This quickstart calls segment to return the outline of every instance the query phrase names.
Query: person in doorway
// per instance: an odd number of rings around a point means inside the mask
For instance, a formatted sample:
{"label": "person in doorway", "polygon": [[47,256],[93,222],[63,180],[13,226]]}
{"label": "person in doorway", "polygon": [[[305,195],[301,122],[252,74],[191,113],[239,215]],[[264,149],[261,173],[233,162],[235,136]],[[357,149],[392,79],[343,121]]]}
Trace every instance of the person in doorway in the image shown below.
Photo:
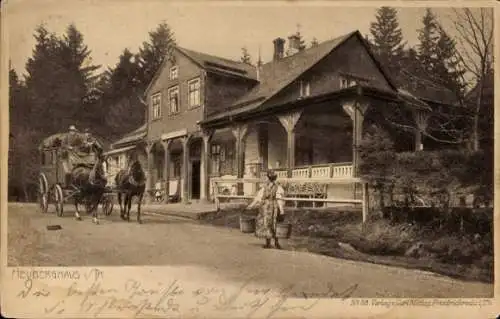
{"label": "person in doorway", "polygon": [[256,196],[252,202],[247,208],[248,209],[259,207],[259,213],[256,220],[256,228],[255,235],[259,238],[265,238],[265,243],[264,248],[270,248],[272,239],[273,240],[276,248],[281,249],[276,233],[276,227],[278,222],[282,222],[284,219],[284,201],[281,199],[284,198],[284,189],[277,182],[277,176],[275,172],[270,169],[267,174],[268,182],[260,188]]}

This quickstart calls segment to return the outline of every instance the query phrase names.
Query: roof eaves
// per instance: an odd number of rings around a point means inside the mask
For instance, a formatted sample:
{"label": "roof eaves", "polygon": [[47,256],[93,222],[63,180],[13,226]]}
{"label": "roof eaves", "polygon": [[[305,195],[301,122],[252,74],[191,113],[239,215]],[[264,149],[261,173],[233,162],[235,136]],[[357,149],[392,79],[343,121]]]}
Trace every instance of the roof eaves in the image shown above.
{"label": "roof eaves", "polygon": [[397,90],[397,86],[394,80],[387,70],[383,66],[376,56],[371,48],[364,38],[362,36],[358,29],[355,33],[356,33],[360,41],[363,45],[372,59],[375,63],[377,67],[385,77],[392,89]]}

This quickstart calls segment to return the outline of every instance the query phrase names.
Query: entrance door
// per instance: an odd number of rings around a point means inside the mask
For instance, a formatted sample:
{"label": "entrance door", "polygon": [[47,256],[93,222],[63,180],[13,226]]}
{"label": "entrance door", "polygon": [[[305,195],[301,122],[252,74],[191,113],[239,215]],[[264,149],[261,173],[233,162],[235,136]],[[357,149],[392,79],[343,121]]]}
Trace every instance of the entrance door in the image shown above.
{"label": "entrance door", "polygon": [[200,195],[201,191],[200,189],[201,181],[201,165],[199,160],[193,160],[191,166],[191,199],[200,199]]}

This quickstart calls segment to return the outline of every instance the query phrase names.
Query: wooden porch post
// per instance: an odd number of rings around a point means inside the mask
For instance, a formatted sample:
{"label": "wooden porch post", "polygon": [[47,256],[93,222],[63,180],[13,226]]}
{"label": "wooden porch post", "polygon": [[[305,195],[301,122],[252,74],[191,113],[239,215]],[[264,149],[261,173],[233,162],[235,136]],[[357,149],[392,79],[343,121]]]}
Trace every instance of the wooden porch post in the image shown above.
{"label": "wooden porch post", "polygon": [[211,156],[210,152],[210,148],[211,142],[214,132],[214,130],[202,130],[203,147],[201,157],[201,163],[202,167],[203,177],[204,178],[202,182],[204,187],[201,196],[201,200],[210,201],[210,185],[209,168]]}
{"label": "wooden porch post", "polygon": [[172,140],[168,139],[169,140],[162,141],[162,143],[164,150],[164,165],[163,172],[165,183],[165,187],[164,185],[165,190],[165,194],[164,203],[168,203],[169,201],[169,184],[170,178],[169,180],[169,175],[170,169],[169,171],[170,163],[170,152],[169,148]]}
{"label": "wooden porch post", "polygon": [[422,142],[422,132],[425,132],[427,128],[429,115],[426,111],[421,110],[417,110],[413,112],[412,113],[416,124],[415,131],[415,151],[420,151],[424,149],[424,146]]}
{"label": "wooden porch post", "polygon": [[353,143],[352,152],[353,152],[352,159],[352,173],[353,177],[358,177],[359,157],[359,149],[360,143],[362,139],[363,125],[364,117],[365,113],[368,108],[369,104],[364,101],[345,101],[342,105],[345,112],[350,116],[353,123],[352,138],[352,145]]}
{"label": "wooden porch post", "polygon": [[152,201],[152,195],[151,193],[154,187],[153,182],[153,177],[154,157],[152,151],[154,146],[154,142],[151,142],[146,145],[147,159],[147,171],[148,173],[146,187],[146,197],[148,202]]}
{"label": "wooden porch post", "polygon": [[189,150],[191,135],[187,135],[183,137],[182,136],[183,154],[183,158],[182,173],[183,183],[182,188],[183,186],[182,202],[186,205],[189,201]]}
{"label": "wooden porch post", "polygon": [[303,110],[299,110],[283,115],[279,115],[277,116],[280,122],[283,126],[287,134],[287,161],[288,177],[291,177],[291,173],[295,165],[295,129],[296,125],[302,114]]}
{"label": "wooden porch post", "polygon": [[[248,130],[248,124],[238,124],[232,128],[232,132],[236,140],[236,148],[237,174],[237,178],[243,178],[244,174],[244,156],[245,140]],[[239,195],[243,194],[243,184],[238,182],[237,187],[237,191]]]}

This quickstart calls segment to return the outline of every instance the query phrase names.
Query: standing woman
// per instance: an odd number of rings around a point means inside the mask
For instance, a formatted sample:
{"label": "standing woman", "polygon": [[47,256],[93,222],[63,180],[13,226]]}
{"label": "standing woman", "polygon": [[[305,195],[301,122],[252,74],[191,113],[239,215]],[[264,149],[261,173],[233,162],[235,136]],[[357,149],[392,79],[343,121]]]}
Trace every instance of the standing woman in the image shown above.
{"label": "standing woman", "polygon": [[270,170],[267,174],[268,182],[261,187],[252,203],[247,208],[248,210],[258,205],[259,209],[259,213],[256,220],[256,228],[255,235],[260,238],[265,238],[265,243],[264,248],[270,248],[271,239],[274,239],[275,247],[278,249],[282,249],[276,236],[276,230],[277,222],[282,222],[284,215],[284,202],[282,199],[284,196],[284,189],[276,182],[277,176],[274,171]]}

